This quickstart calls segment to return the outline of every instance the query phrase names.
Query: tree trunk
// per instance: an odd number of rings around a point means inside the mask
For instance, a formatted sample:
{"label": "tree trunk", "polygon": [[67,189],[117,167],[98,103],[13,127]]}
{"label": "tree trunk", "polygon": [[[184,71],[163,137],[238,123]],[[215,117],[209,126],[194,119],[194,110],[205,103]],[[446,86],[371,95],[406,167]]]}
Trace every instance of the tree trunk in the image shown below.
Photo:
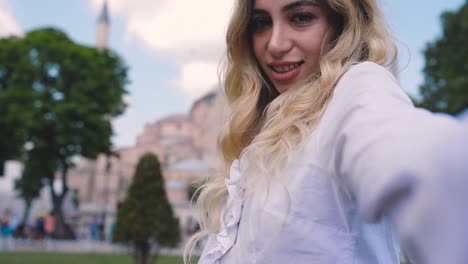
{"label": "tree trunk", "polygon": [[51,185],[52,200],[53,204],[53,214],[55,218],[55,225],[54,236],[58,238],[63,239],[69,238],[66,233],[65,221],[62,208],[63,198],[64,197],[61,193],[60,195],[56,194]]}
{"label": "tree trunk", "polygon": [[67,185],[67,180],[68,166],[65,165],[62,170],[62,192],[59,194],[56,193],[53,187],[55,178],[53,176],[49,181],[49,185],[51,192],[52,199],[53,205],[53,214],[55,218],[55,226],[54,237],[61,239],[74,239],[74,235],[73,231],[66,224],[62,206],[63,205],[63,201],[69,189]]}
{"label": "tree trunk", "polygon": [[147,264],[149,263],[150,249],[150,245],[148,241],[143,241],[145,242],[137,242],[133,245],[135,245],[134,254],[134,258],[135,264]]}
{"label": "tree trunk", "polygon": [[21,223],[26,225],[27,224],[27,220],[28,220],[31,207],[32,203],[32,200],[28,199],[24,199],[25,207],[24,213],[23,214]]}
{"label": "tree trunk", "polygon": [[152,264],[158,263],[157,261],[159,257],[159,253],[160,249],[159,244],[154,252],[153,250],[152,252],[151,246],[150,249],[149,263]]}

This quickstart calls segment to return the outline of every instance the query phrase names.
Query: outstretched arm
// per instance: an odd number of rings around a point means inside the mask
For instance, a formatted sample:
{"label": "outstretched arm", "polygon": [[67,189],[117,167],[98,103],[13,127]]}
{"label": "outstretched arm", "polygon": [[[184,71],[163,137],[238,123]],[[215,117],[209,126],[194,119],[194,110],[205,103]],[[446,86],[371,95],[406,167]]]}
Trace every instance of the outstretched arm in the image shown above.
{"label": "outstretched arm", "polygon": [[422,109],[416,109],[401,89],[396,79],[385,69],[373,63],[363,63],[352,68],[339,83],[322,121],[331,133],[323,136],[323,147],[334,150],[328,166],[342,178],[356,202],[361,216],[368,221],[375,221],[383,217],[391,217],[395,225],[403,247],[418,263],[468,263],[468,183],[468,124],[447,115],[434,114]]}

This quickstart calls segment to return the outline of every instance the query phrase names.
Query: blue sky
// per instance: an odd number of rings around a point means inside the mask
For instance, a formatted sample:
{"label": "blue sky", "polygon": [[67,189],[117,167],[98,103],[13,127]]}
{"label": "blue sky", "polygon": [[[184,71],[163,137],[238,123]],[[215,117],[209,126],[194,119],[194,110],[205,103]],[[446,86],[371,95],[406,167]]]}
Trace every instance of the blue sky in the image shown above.
{"label": "blue sky", "polygon": [[[223,34],[233,0],[108,0],[111,11],[111,30],[109,44],[110,48],[118,52],[130,67],[129,76],[132,83],[127,87],[129,94],[126,99],[130,105],[126,113],[114,121],[115,132],[114,143],[117,147],[133,145],[138,134],[142,132],[145,123],[153,122],[170,114],[188,113],[192,101],[217,85],[216,66],[223,48]],[[409,94],[416,95],[417,89],[423,78],[421,72],[424,62],[422,51],[427,43],[441,34],[440,14],[446,10],[454,10],[462,5],[465,0],[379,0],[389,23],[392,31],[399,41],[401,56],[399,62],[401,84]],[[64,30],[71,38],[80,43],[88,45],[95,45],[96,21],[103,0],[0,0],[0,36],[12,33],[21,34],[35,28],[51,26]]]}

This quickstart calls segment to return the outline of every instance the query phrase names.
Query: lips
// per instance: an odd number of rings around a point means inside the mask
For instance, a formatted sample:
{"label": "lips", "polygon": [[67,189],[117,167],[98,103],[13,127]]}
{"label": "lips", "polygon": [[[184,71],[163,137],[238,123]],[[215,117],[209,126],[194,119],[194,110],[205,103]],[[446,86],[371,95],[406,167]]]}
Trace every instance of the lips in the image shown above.
{"label": "lips", "polygon": [[270,68],[276,72],[279,73],[284,73],[292,70],[300,66],[301,64],[301,62],[299,62],[297,63],[284,65],[284,66],[281,65],[275,66],[272,64],[270,64]]}
{"label": "lips", "polygon": [[300,72],[301,70],[301,65],[305,62],[301,61],[292,62],[288,62],[284,61],[286,62],[273,62],[267,65],[270,67],[271,71],[270,78],[271,76],[272,81],[284,82],[293,80]]}

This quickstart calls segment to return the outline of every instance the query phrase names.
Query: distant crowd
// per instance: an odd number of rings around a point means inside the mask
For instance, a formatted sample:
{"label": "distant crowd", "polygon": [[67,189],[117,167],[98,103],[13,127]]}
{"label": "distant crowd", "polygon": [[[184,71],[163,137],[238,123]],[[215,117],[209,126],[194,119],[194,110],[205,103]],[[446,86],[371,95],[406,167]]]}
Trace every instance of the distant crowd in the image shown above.
{"label": "distant crowd", "polygon": [[[0,231],[1,243],[0,250],[6,250],[13,249],[15,240],[49,241],[59,238],[57,235],[57,222],[56,218],[52,212],[46,213],[42,213],[36,216],[34,222],[27,224],[9,210],[5,210],[0,218]],[[68,224],[65,224],[65,231],[63,231],[69,235],[65,236],[69,239],[89,239],[99,241],[112,241],[112,237],[114,224],[113,222],[106,231],[103,222],[98,220],[100,219],[96,217],[90,224],[79,228],[77,227],[72,227]]]}
{"label": "distant crowd", "polygon": [[52,239],[55,231],[56,224],[56,220],[51,211],[47,214],[44,213],[37,216],[34,225],[28,226],[23,222],[15,215],[6,210],[2,215],[0,219],[0,227],[1,231],[2,249],[7,250],[13,247],[13,239],[30,239],[37,240]]}

